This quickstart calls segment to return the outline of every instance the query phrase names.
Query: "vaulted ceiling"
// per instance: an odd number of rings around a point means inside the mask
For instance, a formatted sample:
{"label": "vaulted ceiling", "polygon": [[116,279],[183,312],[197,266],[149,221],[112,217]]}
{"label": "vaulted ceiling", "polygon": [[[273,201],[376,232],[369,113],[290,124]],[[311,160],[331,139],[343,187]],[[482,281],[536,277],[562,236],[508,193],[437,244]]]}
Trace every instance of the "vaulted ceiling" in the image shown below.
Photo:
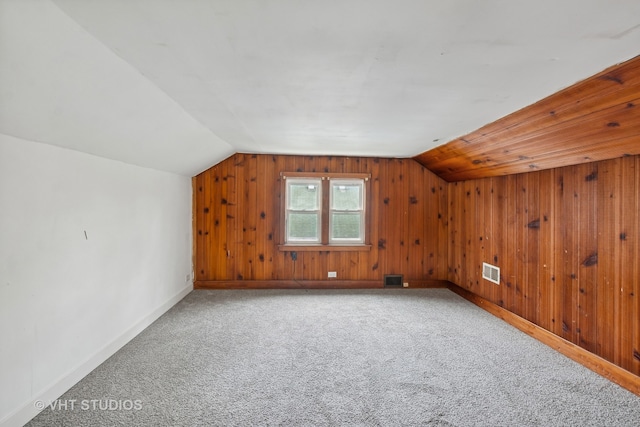
{"label": "vaulted ceiling", "polygon": [[138,165],[191,176],[236,152],[412,157],[457,138],[640,53],[640,0],[575,0],[556,1],[466,0],[327,0],[0,0],[0,134],[64,147]]}

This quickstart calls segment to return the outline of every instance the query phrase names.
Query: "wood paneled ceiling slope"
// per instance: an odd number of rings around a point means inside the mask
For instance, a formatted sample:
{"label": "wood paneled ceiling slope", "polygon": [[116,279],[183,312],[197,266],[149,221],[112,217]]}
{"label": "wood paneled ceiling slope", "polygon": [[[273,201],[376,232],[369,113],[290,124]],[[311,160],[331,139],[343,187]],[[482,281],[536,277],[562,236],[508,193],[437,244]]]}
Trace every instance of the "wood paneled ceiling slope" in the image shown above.
{"label": "wood paneled ceiling slope", "polygon": [[615,66],[464,136],[415,157],[417,161],[447,181],[456,181],[534,171],[640,154],[640,56]]}
{"label": "wood paneled ceiling slope", "polygon": [[[347,0],[341,1],[255,0],[0,0],[0,136],[46,143],[159,170],[193,176],[237,152],[368,157],[411,158],[473,131],[603,70],[637,56],[640,43],[640,2],[636,0],[542,0],[534,2],[457,0]],[[475,152],[455,155],[486,171],[505,160],[474,137]],[[439,167],[431,155],[418,158],[443,174],[469,169],[440,154],[454,151],[450,144],[437,152],[444,163]],[[630,111],[610,112],[602,111],[593,114],[621,126],[609,129],[611,134],[626,129]],[[516,154],[527,157],[524,169],[548,165],[537,151],[522,148]],[[544,127],[578,113],[556,110],[556,116],[535,122]],[[491,126],[493,141],[504,136],[515,142],[513,134],[498,135]],[[520,135],[519,144],[540,143]],[[589,132],[594,122],[587,120],[582,132]],[[611,79],[602,84],[626,86]],[[577,152],[570,152],[566,159],[581,157]]]}

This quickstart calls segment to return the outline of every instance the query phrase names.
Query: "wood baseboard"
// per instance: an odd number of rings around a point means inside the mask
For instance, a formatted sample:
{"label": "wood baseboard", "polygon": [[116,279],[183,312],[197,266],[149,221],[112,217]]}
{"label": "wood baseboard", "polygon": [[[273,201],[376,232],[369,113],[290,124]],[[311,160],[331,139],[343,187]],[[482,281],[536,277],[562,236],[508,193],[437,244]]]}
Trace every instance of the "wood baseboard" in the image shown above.
{"label": "wood baseboard", "polygon": [[382,287],[382,283],[377,281],[348,281],[328,280],[324,281],[304,280],[244,280],[226,281],[196,281],[194,285],[195,289],[318,289],[322,288],[327,289],[343,289],[366,288],[378,288]]}
{"label": "wood baseboard", "polygon": [[501,319],[541,342],[591,370],[637,395],[640,396],[640,377],[578,346],[507,310],[485,299],[449,282],[449,289],[488,312]]}
{"label": "wood baseboard", "polygon": [[[208,281],[195,281],[194,286],[195,289],[354,289],[383,288],[383,281],[359,280],[302,280],[298,281],[290,280],[255,280],[215,281],[206,280]],[[409,288],[446,288],[450,282],[440,280],[408,280]]]}

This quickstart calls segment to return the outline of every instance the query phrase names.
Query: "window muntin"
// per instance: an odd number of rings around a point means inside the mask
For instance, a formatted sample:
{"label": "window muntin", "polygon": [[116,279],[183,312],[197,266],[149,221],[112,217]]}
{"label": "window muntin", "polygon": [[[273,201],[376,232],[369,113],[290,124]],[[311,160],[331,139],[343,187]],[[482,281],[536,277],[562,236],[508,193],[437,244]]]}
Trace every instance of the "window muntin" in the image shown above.
{"label": "window muntin", "polygon": [[310,178],[291,178],[286,180],[286,210],[285,214],[286,232],[285,243],[321,243],[322,234],[321,232],[322,210],[322,180]]}
{"label": "window muntin", "polygon": [[329,182],[330,193],[329,210],[329,244],[364,244],[365,202],[365,188],[363,179],[331,179]]}

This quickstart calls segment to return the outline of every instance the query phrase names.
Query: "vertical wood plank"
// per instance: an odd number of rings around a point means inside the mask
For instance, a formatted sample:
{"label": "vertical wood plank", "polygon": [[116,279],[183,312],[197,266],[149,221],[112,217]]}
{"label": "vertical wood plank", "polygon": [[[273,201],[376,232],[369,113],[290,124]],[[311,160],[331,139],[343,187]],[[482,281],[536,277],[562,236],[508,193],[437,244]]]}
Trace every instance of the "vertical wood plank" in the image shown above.
{"label": "vertical wood plank", "polygon": [[[446,267],[446,247],[442,243],[446,244],[446,227],[441,226],[446,219],[446,203],[443,207],[441,203],[442,188],[439,184],[427,170],[424,170],[423,177],[422,188],[420,191],[426,196],[418,202],[421,202],[420,210],[424,219],[424,223],[415,225],[416,229],[422,231],[415,236],[420,239],[420,255],[424,261],[421,274],[431,279],[433,278],[446,276],[446,271],[441,267],[443,262]],[[435,238],[430,246],[427,240],[422,236],[425,232],[429,233]]]}
{"label": "vertical wood plank", "polygon": [[599,258],[597,248],[598,231],[596,222],[597,206],[597,189],[598,171],[597,164],[592,163],[582,165],[577,167],[578,192],[583,196],[579,199],[579,246],[580,250],[579,259],[580,280],[578,288],[578,307],[577,332],[579,345],[590,351],[596,351],[596,305],[597,291],[596,287]]}
{"label": "vertical wood plank", "polygon": [[621,245],[620,262],[621,276],[619,286],[617,311],[619,315],[618,364],[624,368],[631,370],[634,366],[634,359],[638,359],[634,355],[634,324],[640,323],[640,318],[635,310],[635,299],[634,286],[638,279],[636,274],[639,258],[636,250],[638,234],[637,228],[639,211],[637,203],[638,193],[636,171],[636,159],[631,157],[622,158],[621,190],[622,188],[621,205],[622,210],[620,220],[621,229],[619,239]]}
{"label": "vertical wood plank", "polygon": [[[427,173],[431,181],[431,186],[436,189],[437,203],[437,211],[435,214],[438,220],[436,237],[437,236],[436,248],[437,272],[436,277],[448,277],[449,263],[449,237],[448,233],[449,223],[449,209],[448,202],[449,186],[445,184],[430,173]],[[424,245],[427,250],[429,240],[425,236],[424,241]]]}
{"label": "vertical wood plank", "polygon": [[200,174],[194,178],[195,185],[194,192],[195,205],[194,203],[193,214],[195,223],[194,228],[194,239],[196,248],[194,266],[195,276],[195,280],[205,280],[206,278],[204,267],[206,258],[206,248],[204,238],[204,221],[202,209],[204,208],[205,202],[205,195],[204,182],[206,175]]}
{"label": "vertical wood plank", "polygon": [[631,308],[630,319],[632,327],[631,360],[631,364],[627,369],[640,376],[640,282],[640,268],[638,260],[640,259],[640,156],[636,156],[635,161],[635,187],[632,191],[635,196],[635,206],[634,210],[635,214],[634,229],[631,233],[633,242],[633,257],[636,261],[632,263],[633,267],[632,275],[633,279],[631,302]]}
{"label": "vertical wood plank", "polygon": [[229,162],[222,162],[218,167],[218,172],[215,176],[214,183],[216,190],[214,197],[215,202],[219,207],[214,220],[214,224],[215,232],[213,238],[218,248],[216,252],[216,277],[223,280],[228,278],[228,264],[227,249],[229,245],[229,237],[228,232],[229,228],[227,223],[229,214],[229,204],[227,198],[227,183],[229,172]]}
{"label": "vertical wood plank", "polygon": [[470,181],[463,182],[464,194],[464,198],[463,213],[465,216],[464,224],[461,228],[463,232],[462,237],[463,242],[462,265],[462,275],[466,290],[475,291],[474,256],[476,252],[472,246],[475,236],[476,221],[475,190],[475,181]]}
{"label": "vertical wood plank", "polygon": [[614,190],[621,187],[621,181],[620,160],[603,162],[599,167],[598,176],[598,253],[604,255],[599,257],[598,262],[596,303],[597,321],[597,341],[596,352],[609,361],[614,361],[615,347],[615,333],[614,328],[616,315],[615,314],[614,296],[619,278],[617,273],[616,262],[619,258],[620,246],[617,242],[621,233],[619,224],[621,211],[620,202],[620,195]]}
{"label": "vertical wood plank", "polygon": [[390,192],[392,175],[390,172],[389,159],[381,159],[379,166],[380,177],[379,184],[379,190],[381,203],[379,212],[380,212],[379,222],[373,225],[377,228],[378,238],[378,242],[372,242],[372,244],[377,246],[378,258],[377,266],[379,278],[382,278],[384,274],[388,274],[391,265],[388,247],[391,243],[390,235],[391,229],[390,224],[393,213],[391,207],[393,203]]}
{"label": "vertical wood plank", "polygon": [[450,202],[448,206],[449,228],[448,236],[449,240],[448,245],[449,245],[448,268],[449,271],[448,280],[460,286],[464,286],[461,274],[462,267],[461,263],[462,253],[462,244],[461,227],[463,214],[462,210],[463,200],[463,189],[460,183],[456,182],[448,185],[448,198]]}
{"label": "vertical wood plank", "polygon": [[505,306],[504,294],[505,284],[505,273],[507,273],[504,262],[507,258],[505,236],[505,232],[507,216],[507,210],[505,192],[505,186],[506,178],[502,177],[492,178],[492,202],[493,206],[492,211],[492,223],[490,231],[492,239],[493,251],[491,254],[491,263],[501,268],[500,284],[494,287],[493,298],[493,302],[502,307]]}
{"label": "vertical wood plank", "polygon": [[411,178],[406,180],[408,184],[408,210],[407,227],[405,243],[408,249],[408,253],[406,261],[406,279],[419,279],[429,275],[429,269],[433,275],[433,267],[431,267],[431,260],[425,256],[421,240],[421,236],[425,228],[436,228],[431,218],[425,216],[425,205],[430,193],[425,191],[424,170],[420,167],[412,162],[407,161],[406,163],[409,167],[406,173]]}
{"label": "vertical wood plank", "polygon": [[236,212],[237,216],[234,245],[235,263],[235,280],[244,280],[249,277],[250,273],[246,267],[245,239],[245,233],[247,224],[245,216],[247,183],[247,175],[246,154],[238,154],[235,158],[234,166],[236,173],[236,204],[237,208]]}
{"label": "vertical wood plank", "polygon": [[477,250],[472,250],[473,268],[473,281],[480,295],[484,297],[488,297],[492,289],[489,285],[493,286],[493,283],[482,278],[482,263],[487,260],[487,246],[489,242],[487,230],[487,221],[491,221],[491,211],[487,212],[487,206],[491,209],[491,195],[488,190],[485,194],[485,184],[490,180],[476,180],[473,196],[476,214],[475,233],[473,236],[472,246],[476,245]]}
{"label": "vertical wood plank", "polygon": [[235,280],[239,272],[236,261],[238,253],[237,237],[237,231],[240,226],[240,222],[238,206],[239,201],[237,195],[238,169],[236,165],[237,161],[237,155],[235,155],[225,161],[227,172],[227,178],[226,183],[227,185],[226,194],[223,194],[227,204],[227,219],[226,238],[227,244],[224,248],[227,263],[225,280]]}
{"label": "vertical wood plank", "polygon": [[540,309],[539,304],[541,296],[540,292],[539,275],[539,260],[540,256],[539,251],[540,229],[543,225],[543,219],[541,219],[540,210],[539,190],[540,186],[540,172],[533,172],[526,175],[527,198],[526,203],[525,214],[526,220],[525,224],[526,238],[526,267],[523,272],[526,278],[525,282],[526,286],[524,295],[526,318],[534,323],[539,324],[540,320]]}
{"label": "vertical wood plank", "polygon": [[380,231],[385,209],[386,209],[381,187],[381,159],[372,159],[369,163],[372,176],[370,186],[371,192],[370,203],[371,209],[370,216],[371,222],[369,227],[371,250],[368,257],[368,262],[366,266],[367,275],[365,277],[370,280],[382,280],[382,275],[380,265],[379,243],[382,238]]}
{"label": "vertical wood plank", "polygon": [[503,291],[503,298],[505,301],[505,307],[510,311],[516,313],[516,285],[518,278],[517,247],[517,235],[516,230],[519,225],[517,207],[519,191],[516,176],[508,176],[506,184],[506,193],[505,202],[507,207],[506,236],[506,246],[505,271],[503,271],[506,288]]}
{"label": "vertical wood plank", "polygon": [[[220,164],[212,168],[212,173],[210,176],[208,200],[209,212],[207,216],[209,224],[209,229],[207,232],[208,245],[211,245],[211,243],[220,241],[221,236],[220,223],[220,218],[222,207],[219,202],[219,196],[220,188],[219,184],[220,176],[220,171],[221,165]],[[211,276],[217,279],[220,277],[219,272],[220,268],[218,260],[219,247],[212,251],[210,250],[208,260]]]}
{"label": "vertical wood plank", "polygon": [[554,276],[554,263],[555,243],[554,236],[555,224],[554,207],[553,203],[555,198],[553,193],[555,178],[554,170],[540,171],[539,180],[539,261],[537,266],[538,270],[539,290],[539,325],[549,331],[553,331],[553,323],[555,323],[555,311],[556,291]]}
{"label": "vertical wood plank", "polygon": [[526,272],[527,258],[529,255],[527,251],[527,239],[528,235],[526,227],[527,223],[527,192],[526,175],[521,174],[516,176],[516,192],[517,190],[516,203],[516,261],[518,267],[513,289],[514,305],[514,313],[526,318],[527,314],[525,307],[525,295],[527,287],[527,279]]}
{"label": "vertical wood plank", "polygon": [[[203,221],[204,245],[208,248],[212,246],[212,236],[213,230],[212,228],[213,222],[212,218],[216,207],[212,205],[212,195],[215,191],[213,183],[213,178],[216,172],[216,166],[210,170],[210,174],[206,177],[205,194],[205,201],[203,209]],[[210,251],[205,254],[205,262],[203,266],[204,274],[208,277],[215,277],[214,263],[212,263],[213,253]]]}
{"label": "vertical wood plank", "polygon": [[271,213],[271,218],[273,222],[273,228],[271,252],[270,256],[273,260],[272,272],[271,279],[277,280],[286,277],[284,266],[284,258],[286,253],[278,250],[278,245],[284,242],[284,216],[283,212],[284,206],[284,196],[282,189],[284,184],[280,175],[283,172],[287,172],[285,164],[285,157],[270,155],[270,159],[273,166],[273,179],[274,183],[272,187],[273,203]]}
{"label": "vertical wood plank", "polygon": [[409,175],[409,166],[412,160],[399,159],[399,180],[401,192],[405,197],[401,199],[402,205],[400,227],[400,234],[398,237],[400,248],[399,271],[403,274],[404,278],[411,277],[411,273],[412,269],[410,265],[410,225],[410,210],[413,205],[409,188],[410,179],[414,178]]}
{"label": "vertical wood plank", "polygon": [[267,156],[256,156],[255,162],[256,166],[255,187],[256,195],[255,199],[256,203],[254,210],[254,219],[256,228],[253,260],[255,280],[264,280],[268,278],[268,256],[267,247],[269,243],[269,239],[268,214],[269,210],[267,202],[268,196],[267,190],[270,189],[273,179],[272,175],[267,178]]}
{"label": "vertical wood plank", "polygon": [[[483,187],[481,201],[481,205],[484,209],[484,220],[482,224],[483,230],[482,234],[484,245],[483,257],[480,261],[479,270],[480,277],[482,277],[482,263],[485,262],[495,265],[494,257],[497,257],[496,252],[497,244],[496,237],[492,231],[501,228],[495,221],[496,200],[496,196],[494,187],[495,183],[495,179],[482,180]],[[497,285],[484,279],[481,279],[486,289],[485,294],[488,300],[492,302],[497,303]]]}

